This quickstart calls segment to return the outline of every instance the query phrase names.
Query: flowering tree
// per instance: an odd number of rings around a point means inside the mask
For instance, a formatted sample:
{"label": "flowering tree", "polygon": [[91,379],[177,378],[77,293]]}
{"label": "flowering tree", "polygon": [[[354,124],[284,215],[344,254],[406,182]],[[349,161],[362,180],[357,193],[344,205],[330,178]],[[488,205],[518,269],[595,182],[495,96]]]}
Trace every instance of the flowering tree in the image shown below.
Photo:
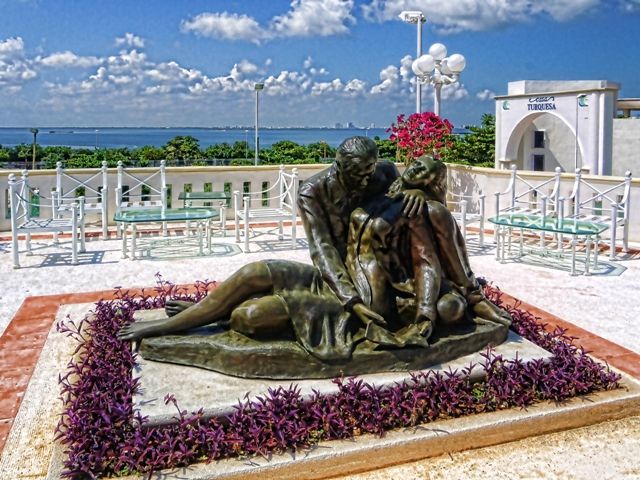
{"label": "flowering tree", "polygon": [[447,119],[442,119],[432,112],[412,113],[407,119],[403,113],[397,117],[397,123],[392,124],[388,131],[391,131],[390,140],[397,144],[398,151],[404,154],[406,162],[410,162],[424,154],[428,154],[439,155],[440,150],[450,147],[453,143],[451,136],[453,126]]}

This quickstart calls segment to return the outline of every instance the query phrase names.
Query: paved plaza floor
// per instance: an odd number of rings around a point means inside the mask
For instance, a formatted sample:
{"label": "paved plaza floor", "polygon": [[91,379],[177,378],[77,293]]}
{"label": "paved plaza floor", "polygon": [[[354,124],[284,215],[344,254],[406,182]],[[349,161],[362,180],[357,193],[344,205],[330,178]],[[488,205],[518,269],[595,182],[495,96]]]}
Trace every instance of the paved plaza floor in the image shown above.
{"label": "paved plaza floor", "polygon": [[[259,235],[251,244],[251,253],[244,253],[231,236],[214,238],[213,254],[198,257],[195,252],[162,252],[142,260],[122,259],[121,242],[114,239],[106,241],[93,239],[87,242],[87,252],[80,255],[80,265],[70,266],[70,251],[63,248],[45,248],[36,250],[32,256],[21,255],[22,269],[12,269],[9,233],[0,238],[0,333],[8,341],[5,329],[32,297],[39,298],[37,306],[48,303],[81,303],[100,299],[100,293],[117,287],[154,287],[158,273],[163,279],[180,284],[188,284],[198,280],[223,280],[247,262],[270,258],[281,258],[311,263],[303,233],[296,249],[292,251],[289,240],[280,241],[270,234]],[[598,356],[640,380],[640,303],[637,298],[640,287],[640,253],[621,254],[619,260],[611,263],[604,254],[600,270],[589,276],[570,276],[567,265],[560,262],[541,263],[537,257],[525,257],[502,264],[496,261],[491,236],[484,247],[469,242],[469,252],[473,270],[511,296],[537,308],[533,312],[543,317],[548,312],[583,341],[588,349],[596,351]],[[605,472],[601,465],[611,462],[623,467],[610,470],[620,476],[597,475],[603,478],[640,478],[640,415],[621,420],[511,443],[508,447],[492,447],[386,469],[352,478],[485,478],[490,472],[493,478],[567,478],[564,473],[576,471],[588,479],[589,464],[593,464],[593,472]],[[11,419],[0,418],[0,435],[3,445],[11,426]],[[530,475],[522,476],[513,459],[531,463]],[[11,367],[19,371],[21,358],[14,358]],[[15,406],[20,400],[1,398],[0,406],[8,400]],[[545,466],[532,465],[541,461]]]}

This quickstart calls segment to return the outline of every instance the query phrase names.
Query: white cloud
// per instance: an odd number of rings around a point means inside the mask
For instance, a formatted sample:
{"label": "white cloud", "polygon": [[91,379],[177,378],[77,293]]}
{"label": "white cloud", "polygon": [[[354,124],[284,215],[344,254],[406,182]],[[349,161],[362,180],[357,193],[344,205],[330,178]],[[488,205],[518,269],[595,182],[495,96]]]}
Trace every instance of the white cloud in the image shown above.
{"label": "white cloud", "polygon": [[258,44],[263,41],[276,38],[322,36],[327,36],[345,34],[349,32],[348,24],[355,24],[355,17],[351,14],[354,4],[354,0],[291,0],[290,10],[282,15],[274,16],[266,26],[262,26],[256,19],[245,14],[230,13],[226,11],[222,12],[203,12],[192,18],[182,21],[180,28],[183,33],[193,33],[199,36],[227,40],[237,40],[248,41]]}
{"label": "white cloud", "polygon": [[[441,92],[441,99],[444,100],[457,101],[465,99],[469,97],[469,94],[463,84],[458,82],[448,85],[444,85]],[[434,96],[432,92],[431,97]],[[428,89],[432,91],[434,89]]]}
{"label": "white cloud", "polygon": [[311,56],[308,56],[303,63],[303,69],[307,71],[309,75],[313,77],[320,76],[325,76],[329,74],[328,70],[323,67],[317,67],[313,66],[314,62]]}
{"label": "white cloud", "polygon": [[354,4],[353,0],[292,0],[291,5],[291,10],[283,15],[274,17],[270,22],[269,29],[275,36],[286,37],[329,36],[348,33],[349,29],[345,23],[355,23],[355,19],[351,13]]}
{"label": "white cloud", "polygon": [[382,70],[379,75],[381,82],[371,88],[370,93],[375,95],[389,92],[397,88],[399,84],[400,79],[399,70],[397,66],[389,65]]}
{"label": "white cloud", "polygon": [[[313,118],[317,125],[339,112],[355,111],[361,107],[375,111],[397,110],[410,96],[415,80],[410,70],[411,56],[403,57],[397,65],[389,65],[381,70],[379,83],[373,85],[361,79],[331,77],[326,69],[309,56],[296,68],[278,71],[273,69],[273,61],[267,58],[261,65],[242,58],[223,72],[207,73],[172,60],[157,62],[140,49],[132,47],[109,56],[80,56],[68,50],[28,57],[20,37],[0,41],[0,89],[4,94],[0,99],[4,103],[13,101],[8,93],[18,91],[27,79],[34,78],[42,68],[43,79],[39,85],[43,92],[36,105],[61,121],[77,114],[87,121],[93,115],[100,122],[109,121],[124,124],[124,119],[135,124],[172,124],[178,120],[191,124],[191,119],[216,118],[236,118],[241,124],[243,116],[252,111],[254,83],[262,82],[266,85],[263,94],[269,112],[280,117],[280,124],[304,123],[304,118]],[[463,87],[455,86],[443,91],[443,98],[463,98],[467,93]],[[364,107],[358,106],[357,98],[368,99]],[[275,102],[278,108],[269,111],[269,102]],[[73,67],[93,68],[89,73]]]}
{"label": "white cloud", "polygon": [[619,0],[619,7],[623,12],[630,13],[635,13],[640,12],[640,0]]}
{"label": "white cloud", "polygon": [[505,27],[514,23],[522,23],[530,21],[532,17],[547,15],[558,21],[565,21],[590,11],[600,4],[600,0],[540,0],[533,2],[526,0],[474,0],[443,2],[439,0],[372,0],[361,7],[365,19],[379,22],[395,20],[399,21],[398,16],[402,10],[419,10],[424,12],[429,23],[435,25],[437,31],[441,33],[454,33],[462,31],[482,31]]}
{"label": "white cloud", "polygon": [[344,92],[349,96],[356,96],[364,94],[366,91],[366,82],[359,79],[352,79],[346,84],[344,88]]}
{"label": "white cloud", "polygon": [[13,37],[5,40],[0,41],[0,58],[13,58],[17,56],[23,56],[24,52],[24,40],[20,37]]}
{"label": "white cloud", "polygon": [[103,60],[94,56],[79,56],[69,51],[62,52],[57,52],[44,57],[37,57],[36,61],[47,67],[56,68],[74,67],[85,68],[99,65]]}
{"label": "white cloud", "polygon": [[322,95],[328,93],[342,92],[344,89],[344,85],[340,79],[337,78],[330,82],[318,82],[313,85],[311,89],[311,95]]}
{"label": "white cloud", "polygon": [[115,41],[115,46],[127,46],[137,48],[144,48],[145,44],[145,40],[142,38],[131,33],[127,33],[122,37],[117,37]]}
{"label": "white cloud", "polygon": [[270,96],[285,95],[297,95],[301,94],[311,85],[308,76],[304,73],[293,71],[294,72],[285,70],[276,75],[269,76],[264,82],[265,88],[264,93]]}
{"label": "white cloud", "polygon": [[488,101],[493,100],[496,95],[497,95],[494,91],[487,89],[483,89],[483,90],[479,92],[476,94],[476,98],[482,101]]}
{"label": "white cloud", "polygon": [[308,69],[313,65],[313,60],[311,56],[308,56],[305,60],[303,64],[303,68]]}
{"label": "white cloud", "polygon": [[20,37],[13,37],[5,40],[0,40],[0,89],[6,90],[10,93],[14,93],[20,90],[23,84],[36,78],[38,74],[33,67],[33,62],[26,58],[23,39]]}
{"label": "white cloud", "polygon": [[268,37],[268,35],[255,19],[243,14],[241,15],[225,12],[219,13],[212,13],[206,12],[198,15],[191,19],[182,21],[180,28],[183,33],[193,33],[199,36],[213,38],[232,40],[244,40],[258,43],[263,39]]}

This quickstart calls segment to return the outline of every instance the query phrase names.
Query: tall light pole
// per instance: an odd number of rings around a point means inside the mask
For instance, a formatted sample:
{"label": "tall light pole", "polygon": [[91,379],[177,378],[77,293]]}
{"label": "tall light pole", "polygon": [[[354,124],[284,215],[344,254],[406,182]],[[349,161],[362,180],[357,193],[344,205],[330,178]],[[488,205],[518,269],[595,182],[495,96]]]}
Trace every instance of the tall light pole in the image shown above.
{"label": "tall light pole", "polygon": [[249,159],[248,158],[248,131],[250,130],[245,130],[245,160]]}
{"label": "tall light pole", "polygon": [[264,87],[264,83],[256,83],[254,87],[256,95],[255,96],[255,154],[254,165],[258,166],[259,160],[259,137],[258,133],[259,111],[259,93]]}
{"label": "tall light pole", "polygon": [[412,63],[412,69],[417,78],[418,82],[424,84],[428,83],[434,86],[435,90],[434,101],[434,113],[440,117],[441,105],[441,92],[442,86],[458,82],[460,74],[466,66],[466,60],[462,54],[453,54],[447,57],[447,49],[442,43],[434,43],[429,49],[429,53],[419,57]]}
{"label": "tall light pole", "polygon": [[[405,22],[417,25],[417,52],[416,59],[422,55],[422,24],[426,22],[426,18],[421,11],[402,11],[399,15],[400,19]],[[416,80],[416,113],[421,113],[421,94],[422,86],[420,82]]]}
{"label": "tall light pole", "polygon": [[36,128],[29,129],[33,135],[32,152],[32,170],[36,169],[35,168],[36,156],[36,140],[39,130]]}
{"label": "tall light pole", "polygon": [[99,130],[97,129],[95,129],[95,148],[97,151],[98,147],[98,134]]}

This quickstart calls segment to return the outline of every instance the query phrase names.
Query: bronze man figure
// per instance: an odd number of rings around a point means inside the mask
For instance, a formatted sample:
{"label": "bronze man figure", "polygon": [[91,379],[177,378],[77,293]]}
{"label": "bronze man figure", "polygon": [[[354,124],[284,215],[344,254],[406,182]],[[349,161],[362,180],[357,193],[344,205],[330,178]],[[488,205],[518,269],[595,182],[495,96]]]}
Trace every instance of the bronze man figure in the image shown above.
{"label": "bronze man figure", "polygon": [[368,340],[375,350],[376,345],[396,347],[413,346],[428,347],[428,339],[439,319],[461,321],[465,310],[486,321],[508,325],[509,315],[486,300],[470,268],[464,242],[455,221],[443,203],[442,164],[427,158],[417,162],[401,177],[392,162],[378,162],[376,143],[366,137],[351,137],[338,147],[335,163],[328,169],[310,178],[301,186],[298,203],[309,243],[313,266],[284,260],[270,260],[248,264],[236,272],[196,305],[168,300],[166,308],[169,317],[155,322],[134,323],[122,328],[118,338],[130,340],[177,333],[204,325],[216,324],[267,342],[273,338],[288,338],[297,341],[310,355],[325,361],[348,360],[357,342]]}

